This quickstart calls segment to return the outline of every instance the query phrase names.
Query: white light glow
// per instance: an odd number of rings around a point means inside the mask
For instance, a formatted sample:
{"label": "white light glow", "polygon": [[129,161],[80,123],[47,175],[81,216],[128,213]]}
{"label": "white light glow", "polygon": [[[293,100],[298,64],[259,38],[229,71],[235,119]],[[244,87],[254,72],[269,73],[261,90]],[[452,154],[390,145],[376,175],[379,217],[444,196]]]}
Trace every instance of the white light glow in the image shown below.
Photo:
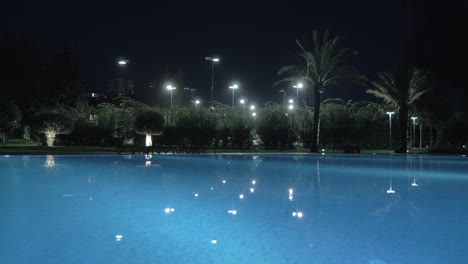
{"label": "white light glow", "polygon": [[243,100],[242,98],[240,101],[241,104],[244,104],[245,102],[244,98]]}
{"label": "white light glow", "polygon": [[302,83],[298,83],[297,86],[297,88],[303,88],[303,84]]}
{"label": "white light glow", "polygon": [[237,213],[237,211],[236,210],[232,210],[232,215],[236,215]]}
{"label": "white light glow", "polygon": [[215,244],[219,241],[215,240],[211,240],[212,245],[213,244]]}
{"label": "white light glow", "polygon": [[176,210],[174,208],[170,208],[170,211],[173,212]]}
{"label": "white light glow", "polygon": [[147,166],[151,166],[151,161],[146,161],[145,165]]}
{"label": "white light glow", "polygon": [[200,102],[201,101],[197,100],[196,99],[195,104],[200,104]]}
{"label": "white light glow", "polygon": [[168,90],[174,90],[177,88],[171,85],[167,85],[166,88]]}
{"label": "white light glow", "polygon": [[165,208],[165,212],[168,213],[170,213],[171,209],[170,211],[170,208]]}
{"label": "white light glow", "polygon": [[253,193],[254,193],[255,189],[254,188],[250,188],[250,192]]}
{"label": "white light glow", "polygon": [[198,197],[200,195],[198,193],[194,193],[194,197]]}
{"label": "white light glow", "polygon": [[293,201],[293,195],[289,195],[288,198],[290,201]]}
{"label": "white light glow", "polygon": [[222,183],[225,184],[226,182],[226,180],[223,180]]}
{"label": "white light glow", "polygon": [[116,241],[120,241],[123,237],[122,235],[117,235],[115,236],[116,240]]}
{"label": "white light glow", "polygon": [[325,152],[325,149],[322,149],[322,152]]}
{"label": "white light glow", "polygon": [[292,212],[292,216],[295,217],[297,216],[297,212]]}
{"label": "white light glow", "polygon": [[239,197],[240,199],[244,199],[244,195],[242,194],[240,194]]}
{"label": "white light glow", "polygon": [[211,186],[210,190],[214,190],[213,186],[212,188]]}
{"label": "white light glow", "polygon": [[212,60],[215,62],[219,62],[221,60],[218,58],[213,58]]}
{"label": "white light glow", "polygon": [[297,216],[298,218],[302,218],[303,217],[303,213],[299,211],[298,213],[297,211]]}
{"label": "white light glow", "polygon": [[128,62],[124,60],[120,60],[119,62],[118,60],[118,64],[121,65],[127,65]]}
{"label": "white light glow", "polygon": [[255,117],[256,115],[255,111],[253,114],[252,112],[252,116]]}
{"label": "white light glow", "polygon": [[255,110],[255,105],[251,105],[250,108],[251,110]]}
{"label": "white light glow", "polygon": [[395,190],[394,190],[390,188],[391,189],[387,190],[387,193],[391,194],[395,193]]}
{"label": "white light glow", "polygon": [[255,185],[256,183],[256,181],[254,180],[252,180],[252,184]]}
{"label": "white light glow", "polygon": [[415,182],[414,181],[411,185],[415,187],[417,187],[419,185]]}
{"label": "white light glow", "polygon": [[292,104],[293,104],[293,99],[289,99],[289,103]]}
{"label": "white light glow", "polygon": [[293,110],[294,108],[294,106],[292,105],[290,105],[288,106],[289,110]]}
{"label": "white light glow", "polygon": [[293,189],[291,187],[288,191],[291,196],[293,193]]}

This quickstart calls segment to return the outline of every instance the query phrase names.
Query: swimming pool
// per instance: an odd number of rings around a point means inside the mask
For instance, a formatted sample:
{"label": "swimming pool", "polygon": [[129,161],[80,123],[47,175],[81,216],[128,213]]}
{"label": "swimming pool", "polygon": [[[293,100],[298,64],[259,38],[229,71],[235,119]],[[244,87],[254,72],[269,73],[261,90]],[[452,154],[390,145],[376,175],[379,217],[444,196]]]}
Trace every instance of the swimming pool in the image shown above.
{"label": "swimming pool", "polygon": [[380,155],[250,154],[220,155],[48,156],[0,156],[0,263],[287,263],[468,263],[468,157],[458,156]]}

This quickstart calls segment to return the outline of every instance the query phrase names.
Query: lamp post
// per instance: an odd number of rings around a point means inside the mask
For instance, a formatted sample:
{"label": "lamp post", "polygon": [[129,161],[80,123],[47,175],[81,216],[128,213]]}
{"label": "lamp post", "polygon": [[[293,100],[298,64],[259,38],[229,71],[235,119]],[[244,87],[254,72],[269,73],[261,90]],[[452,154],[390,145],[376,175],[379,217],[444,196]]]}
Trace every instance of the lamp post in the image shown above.
{"label": "lamp post", "polygon": [[298,84],[293,86],[293,88],[296,88],[297,92],[296,91],[297,96],[296,101],[297,99],[297,107],[299,107],[299,89],[303,88],[303,84],[302,83],[298,83]]}
{"label": "lamp post", "polygon": [[215,62],[219,62],[220,60],[219,58],[207,57],[205,57],[206,61],[211,61],[211,101],[214,101],[214,64]]}
{"label": "lamp post", "polygon": [[415,139],[416,141],[415,132],[415,123],[417,119],[417,117],[411,117],[411,118],[413,121],[413,148],[415,148],[416,144]]}
{"label": "lamp post", "polygon": [[386,113],[389,117],[389,144],[391,150],[392,148],[392,124],[391,119],[392,121],[392,115],[396,112],[386,112]]}
{"label": "lamp post", "polygon": [[177,88],[171,85],[167,85],[166,88],[166,89],[170,91],[170,99],[171,97],[170,104],[171,109],[173,105],[173,90],[174,90]]}
{"label": "lamp post", "polygon": [[251,111],[255,110],[255,105],[250,105],[250,109]]}
{"label": "lamp post", "polygon": [[123,59],[119,59],[117,62],[117,63],[122,70],[122,72],[121,72],[124,83],[123,90],[123,96],[127,96],[126,95],[127,82],[124,77],[124,70],[129,63],[129,60]]}
{"label": "lamp post", "polygon": [[200,103],[200,100],[195,100],[195,107],[197,110]]}
{"label": "lamp post", "polygon": [[242,106],[242,110],[244,113],[245,105],[245,101],[247,100],[244,99],[242,99],[239,101]]}
{"label": "lamp post", "polygon": [[232,106],[234,109],[234,101],[235,103],[234,98],[235,94],[235,90],[239,88],[240,87],[236,84],[234,84],[230,86],[229,85],[229,89],[232,89]]}

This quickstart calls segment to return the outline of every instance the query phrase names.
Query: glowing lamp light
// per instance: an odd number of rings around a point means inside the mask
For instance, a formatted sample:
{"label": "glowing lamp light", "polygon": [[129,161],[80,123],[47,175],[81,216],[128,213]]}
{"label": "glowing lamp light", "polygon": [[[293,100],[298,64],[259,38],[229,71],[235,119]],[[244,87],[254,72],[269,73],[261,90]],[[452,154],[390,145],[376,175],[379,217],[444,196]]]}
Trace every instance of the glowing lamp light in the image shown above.
{"label": "glowing lamp light", "polygon": [[296,86],[296,88],[303,88],[303,84],[302,83],[298,83]]}
{"label": "glowing lamp light", "polygon": [[241,99],[240,102],[241,104],[245,104],[245,100],[243,99]]}
{"label": "glowing lamp light", "polygon": [[115,236],[116,240],[116,241],[120,241],[123,237],[122,235],[117,235]]}
{"label": "glowing lamp light", "polygon": [[239,197],[240,199],[244,199],[244,195],[242,194],[240,194]]}
{"label": "glowing lamp light", "polygon": [[118,63],[120,65],[126,65],[129,63],[125,60],[119,60]]}
{"label": "glowing lamp light", "polygon": [[173,208],[165,208],[165,212],[168,213],[173,212],[176,210]]}
{"label": "glowing lamp light", "polygon": [[289,103],[292,104],[293,104],[293,99],[289,99]]}
{"label": "glowing lamp light", "polygon": [[294,106],[292,104],[288,106],[289,110],[293,110],[294,108]]}
{"label": "glowing lamp light", "polygon": [[255,117],[256,115],[255,111],[253,114],[252,112],[252,116]]}
{"label": "glowing lamp light", "polygon": [[171,85],[167,85],[166,88],[168,90],[174,90],[177,88]]}
{"label": "glowing lamp light", "polygon": [[238,214],[237,213],[237,211],[235,210],[228,210],[228,213],[234,215]]}
{"label": "glowing lamp light", "polygon": [[213,58],[212,61],[217,62],[221,61],[220,60],[219,58]]}
{"label": "glowing lamp light", "polygon": [[254,193],[255,189],[254,188],[250,188],[250,192],[253,193]]}
{"label": "glowing lamp light", "polygon": [[411,185],[415,187],[417,187],[419,185],[414,181]]}
{"label": "glowing lamp light", "polygon": [[255,110],[255,105],[251,105],[250,108],[250,110]]}
{"label": "glowing lamp light", "polygon": [[303,213],[299,211],[298,213],[297,211],[297,216],[298,218],[302,218],[303,217]]}
{"label": "glowing lamp light", "polygon": [[394,191],[391,187],[388,191],[387,189],[387,193],[392,194],[396,193],[395,192],[395,189]]}

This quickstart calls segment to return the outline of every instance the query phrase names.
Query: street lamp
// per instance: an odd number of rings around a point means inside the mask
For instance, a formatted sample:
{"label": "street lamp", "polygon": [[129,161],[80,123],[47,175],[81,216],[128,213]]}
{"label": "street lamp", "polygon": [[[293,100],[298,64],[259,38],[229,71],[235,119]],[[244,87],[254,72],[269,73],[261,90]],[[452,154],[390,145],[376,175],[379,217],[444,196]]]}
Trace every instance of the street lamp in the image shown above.
{"label": "street lamp", "polygon": [[298,84],[293,86],[293,88],[296,88],[297,92],[297,100],[296,98],[297,102],[297,106],[299,107],[299,89],[303,88],[303,84],[302,83],[298,83]]}
{"label": "street lamp", "polygon": [[200,103],[200,100],[195,100],[195,106],[197,109]]}
{"label": "street lamp", "polygon": [[245,99],[242,99],[239,101],[242,106],[243,111],[245,108]]}
{"label": "street lamp", "polygon": [[415,135],[415,123],[417,119],[417,117],[411,117],[411,118],[413,121],[413,147],[414,149],[416,145],[415,140],[416,140]]}
{"label": "street lamp", "polygon": [[291,103],[288,108],[290,109],[288,110],[293,110],[294,108],[294,107]]}
{"label": "street lamp", "polygon": [[394,113],[395,115],[395,112],[386,112],[386,113],[389,117],[389,136],[390,149],[392,149],[392,124],[391,120],[392,120],[391,118]]}
{"label": "street lamp", "polygon": [[293,99],[289,99],[288,103],[289,101],[289,104],[293,104]]}
{"label": "street lamp", "polygon": [[173,105],[173,90],[174,90],[177,88],[171,85],[168,85],[167,84],[166,89],[170,91],[171,100],[170,103],[171,109]]}
{"label": "street lamp", "polygon": [[[124,74],[125,69],[128,64],[129,64],[129,60],[123,59],[119,59],[117,62],[117,63],[121,69],[122,67],[121,73],[124,81],[123,92],[123,96],[126,96],[127,84],[128,86],[127,80],[124,78],[126,74]],[[118,92],[120,92],[119,90],[118,88]]]}
{"label": "street lamp", "polygon": [[250,108],[250,110],[253,110],[251,111],[255,110],[255,105],[251,105]]}
{"label": "street lamp", "polygon": [[235,90],[239,88],[238,84],[234,84],[230,86],[229,85],[229,89],[232,89],[232,106],[234,109],[234,98]]}
{"label": "street lamp", "polygon": [[214,64],[215,62],[219,62],[220,60],[219,58],[205,57],[206,61],[211,61],[211,101],[214,101]]}

